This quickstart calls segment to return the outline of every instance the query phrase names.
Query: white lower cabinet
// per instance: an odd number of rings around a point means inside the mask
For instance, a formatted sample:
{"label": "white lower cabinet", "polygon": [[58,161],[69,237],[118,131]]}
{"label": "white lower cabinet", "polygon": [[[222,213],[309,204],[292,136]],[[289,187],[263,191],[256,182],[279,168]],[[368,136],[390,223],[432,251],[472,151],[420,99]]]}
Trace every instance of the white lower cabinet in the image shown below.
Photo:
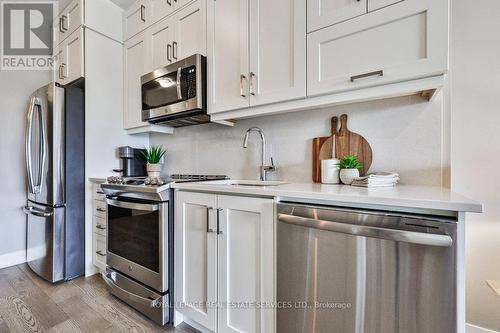
{"label": "white lower cabinet", "polygon": [[[188,192],[176,192],[175,223],[175,260],[176,266],[175,289],[177,310],[191,320],[214,332],[274,332],[275,316],[272,304],[274,300],[274,205],[273,199],[267,199]],[[266,303],[270,306],[260,306]]]}
{"label": "white lower cabinet", "polygon": [[93,184],[93,195],[92,193],[93,201],[93,244],[92,248],[93,252],[93,264],[97,267],[102,271],[106,269],[106,253],[107,249],[106,234],[106,230],[107,226],[106,221],[106,210],[105,197],[99,184]]}
{"label": "white lower cabinet", "polygon": [[447,1],[419,0],[406,0],[397,4],[339,24],[316,31],[308,35],[307,78],[308,96],[312,96],[385,84],[445,74],[448,68],[448,32],[443,26],[447,26]]}

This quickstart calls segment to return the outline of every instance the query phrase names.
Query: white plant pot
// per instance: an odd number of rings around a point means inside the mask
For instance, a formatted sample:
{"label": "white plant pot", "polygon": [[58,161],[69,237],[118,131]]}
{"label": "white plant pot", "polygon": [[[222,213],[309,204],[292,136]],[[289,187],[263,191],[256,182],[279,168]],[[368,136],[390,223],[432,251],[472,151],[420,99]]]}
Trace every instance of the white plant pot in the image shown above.
{"label": "white plant pot", "polygon": [[361,175],[360,174],[358,169],[341,169],[340,172],[340,180],[341,180],[343,184],[350,185],[351,185],[355,178],[359,177]]}
{"label": "white plant pot", "polygon": [[156,178],[160,177],[162,168],[162,164],[158,163],[157,164],[153,164],[147,163],[147,169],[148,177],[151,178]]}

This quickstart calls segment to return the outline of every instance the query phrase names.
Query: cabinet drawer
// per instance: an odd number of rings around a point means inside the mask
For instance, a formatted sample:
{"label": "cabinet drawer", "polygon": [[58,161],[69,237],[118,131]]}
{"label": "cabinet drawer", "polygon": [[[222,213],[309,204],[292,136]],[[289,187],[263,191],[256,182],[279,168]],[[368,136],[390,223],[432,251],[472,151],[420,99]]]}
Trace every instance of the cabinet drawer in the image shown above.
{"label": "cabinet drawer", "polygon": [[94,211],[94,216],[104,219],[106,219],[106,205],[104,201],[102,201],[94,200],[94,205],[93,203]]}
{"label": "cabinet drawer", "polygon": [[125,13],[124,28],[125,40],[135,35],[146,28],[147,28],[150,23],[151,11],[151,1],[145,0],[135,2]]}
{"label": "cabinet drawer", "polygon": [[103,201],[105,200],[105,196],[103,191],[102,190],[100,186],[100,184],[93,184],[93,199],[99,201]]}
{"label": "cabinet drawer", "polygon": [[107,250],[106,241],[106,237],[98,234],[93,233],[93,264],[103,270],[106,268],[106,256]]}
{"label": "cabinet drawer", "polygon": [[359,18],[317,31],[308,35],[308,52],[307,63],[308,96],[317,95],[403,81],[441,74],[447,72],[447,25],[441,21],[447,21],[446,2],[417,1],[407,0],[396,6],[390,6]]}
{"label": "cabinet drawer", "polygon": [[307,26],[307,31],[310,32],[335,24],[344,21],[348,20],[367,13],[367,4],[370,0],[307,0],[307,11],[308,15]]}
{"label": "cabinet drawer", "polygon": [[93,216],[93,221],[94,229],[93,227],[94,233],[104,236],[106,236],[106,227],[107,229],[106,219],[101,218],[96,216]]}

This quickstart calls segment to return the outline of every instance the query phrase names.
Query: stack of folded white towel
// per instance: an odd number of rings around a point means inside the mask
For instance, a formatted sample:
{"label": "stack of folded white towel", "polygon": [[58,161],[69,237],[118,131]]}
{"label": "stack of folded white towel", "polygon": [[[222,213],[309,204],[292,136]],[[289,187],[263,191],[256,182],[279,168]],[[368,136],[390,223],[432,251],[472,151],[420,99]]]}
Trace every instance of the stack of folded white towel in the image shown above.
{"label": "stack of folded white towel", "polygon": [[375,173],[362,177],[356,177],[352,184],[353,186],[370,187],[392,187],[396,185],[400,179],[398,173],[394,173],[378,172],[380,173]]}

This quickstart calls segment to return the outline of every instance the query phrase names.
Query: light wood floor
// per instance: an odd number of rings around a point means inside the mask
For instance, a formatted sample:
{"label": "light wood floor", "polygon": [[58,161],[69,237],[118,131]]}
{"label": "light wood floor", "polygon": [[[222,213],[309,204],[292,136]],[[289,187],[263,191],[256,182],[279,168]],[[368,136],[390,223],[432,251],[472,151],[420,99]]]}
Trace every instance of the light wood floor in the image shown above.
{"label": "light wood floor", "polygon": [[189,333],[196,332],[186,325],[182,325],[176,328],[158,326],[119,300],[109,294],[104,283],[99,275],[86,278],[79,278],[72,281],[53,285],[36,276],[25,264],[0,270],[0,333],[44,332],[53,333],[92,332],[106,333],[119,332],[156,332]]}

